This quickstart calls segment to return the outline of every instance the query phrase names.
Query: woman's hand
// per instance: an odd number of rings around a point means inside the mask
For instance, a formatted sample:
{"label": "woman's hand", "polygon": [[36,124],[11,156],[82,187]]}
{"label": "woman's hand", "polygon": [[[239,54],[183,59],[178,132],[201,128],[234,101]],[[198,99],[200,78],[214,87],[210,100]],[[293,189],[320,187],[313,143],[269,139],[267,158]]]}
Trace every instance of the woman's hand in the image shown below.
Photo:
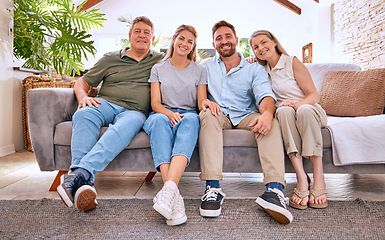
{"label": "woman's hand", "polygon": [[177,123],[181,121],[184,116],[184,114],[180,114],[179,112],[172,112],[173,113],[168,116],[168,117],[172,126],[175,126]]}
{"label": "woman's hand", "polygon": [[292,100],[284,100],[284,102],[283,100],[279,106],[280,107],[286,106],[291,107],[295,110],[297,110],[298,107],[296,105]]}
{"label": "woman's hand", "polygon": [[250,63],[253,63],[257,61],[255,57],[251,56],[248,57],[244,59],[246,60],[246,61]]}
{"label": "woman's hand", "polygon": [[97,109],[100,103],[101,105],[101,101],[99,99],[91,97],[84,97],[83,99],[79,101],[78,106],[77,110],[78,109],[79,109],[83,108],[87,106],[92,107],[90,106],[95,106]]}
{"label": "woman's hand", "polygon": [[207,99],[206,98],[203,102],[202,100],[202,110],[205,111],[206,111],[208,107],[211,111],[212,115],[217,116],[221,113],[221,109],[219,105],[218,104]]}

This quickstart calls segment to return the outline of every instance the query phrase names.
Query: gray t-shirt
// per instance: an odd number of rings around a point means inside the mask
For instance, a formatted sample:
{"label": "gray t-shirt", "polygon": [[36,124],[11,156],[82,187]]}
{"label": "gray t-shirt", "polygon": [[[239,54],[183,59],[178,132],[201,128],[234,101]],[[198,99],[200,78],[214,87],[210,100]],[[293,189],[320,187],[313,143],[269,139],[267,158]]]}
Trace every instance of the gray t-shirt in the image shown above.
{"label": "gray t-shirt", "polygon": [[184,70],[178,70],[173,67],[169,60],[156,64],[152,68],[150,77],[148,82],[160,82],[161,100],[162,105],[167,108],[176,108],[186,110],[197,110],[197,86],[207,84],[207,74],[204,67],[192,60],[189,65]]}

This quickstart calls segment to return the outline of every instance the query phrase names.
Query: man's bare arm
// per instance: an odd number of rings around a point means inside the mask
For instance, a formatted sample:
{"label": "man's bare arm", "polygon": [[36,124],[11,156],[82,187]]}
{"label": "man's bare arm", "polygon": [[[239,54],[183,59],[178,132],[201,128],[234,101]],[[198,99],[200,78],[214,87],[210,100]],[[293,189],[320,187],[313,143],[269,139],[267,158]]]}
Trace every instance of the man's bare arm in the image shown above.
{"label": "man's bare arm", "polygon": [[98,107],[100,103],[101,104],[100,100],[97,99],[92,97],[89,97],[88,92],[93,88],[81,77],[75,82],[74,89],[75,95],[78,101],[79,105],[78,104],[78,109],[82,108],[86,106],[93,106]]}

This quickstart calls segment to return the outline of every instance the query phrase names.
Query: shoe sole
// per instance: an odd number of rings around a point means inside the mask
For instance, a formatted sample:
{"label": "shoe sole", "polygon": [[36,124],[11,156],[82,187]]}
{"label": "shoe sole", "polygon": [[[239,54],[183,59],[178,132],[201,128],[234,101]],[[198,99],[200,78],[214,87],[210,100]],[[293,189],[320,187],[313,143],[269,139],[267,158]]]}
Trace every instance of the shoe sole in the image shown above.
{"label": "shoe sole", "polygon": [[72,197],[67,190],[64,184],[64,176],[63,174],[60,178],[60,184],[57,188],[58,195],[59,195],[64,204],[68,207],[72,207],[74,202]]}
{"label": "shoe sole", "polygon": [[290,223],[293,219],[293,217],[291,213],[288,210],[284,209],[286,210],[286,214],[282,212],[279,212],[284,208],[278,207],[274,204],[267,202],[261,198],[258,197],[256,201],[257,204],[263,209],[271,216],[280,223],[285,225]]}
{"label": "shoe sole", "polygon": [[169,220],[166,221],[167,225],[172,226],[180,225],[186,222],[187,220],[187,216],[185,215],[182,217],[177,219],[173,219]]}
{"label": "shoe sole", "polygon": [[74,200],[75,206],[76,208],[85,212],[92,210],[98,205],[96,199],[97,194],[94,188],[88,185],[83,185],[83,186],[79,188],[76,192],[75,197],[75,202]]}
{"label": "shoe sole", "polygon": [[204,217],[218,217],[221,213],[221,208],[217,210],[207,210],[200,208],[200,215]]}
{"label": "shoe sole", "polygon": [[172,218],[172,212],[171,212],[164,208],[160,205],[158,203],[154,203],[153,208],[164,217],[168,220],[171,220]]}

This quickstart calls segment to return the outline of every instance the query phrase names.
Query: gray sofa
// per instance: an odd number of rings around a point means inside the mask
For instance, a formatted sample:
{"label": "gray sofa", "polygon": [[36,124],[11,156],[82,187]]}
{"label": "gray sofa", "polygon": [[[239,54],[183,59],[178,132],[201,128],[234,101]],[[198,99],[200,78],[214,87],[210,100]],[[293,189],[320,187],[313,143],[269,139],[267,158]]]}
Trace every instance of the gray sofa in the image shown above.
{"label": "gray sofa", "polygon": [[[77,107],[77,101],[72,89],[56,88],[41,88],[29,90],[27,94],[29,126],[32,144],[39,166],[42,171],[47,171],[60,170],[64,171],[68,170],[71,162],[71,119]],[[223,168],[224,172],[262,172],[261,166],[259,160],[257,146],[254,139],[253,134],[245,130],[232,130],[224,130],[224,164]],[[144,132],[140,132],[133,140],[108,166],[105,170],[144,171],[155,172],[150,146],[149,138]],[[325,173],[385,173],[385,164],[375,165],[366,164],[342,166],[335,166],[333,162],[330,133],[328,128],[322,129],[323,141],[323,164]],[[317,88],[319,92],[322,87],[323,80],[327,72],[332,70],[337,71],[341,70],[356,71],[361,71],[360,66],[349,64],[328,64],[308,64],[306,65],[310,72]],[[187,172],[200,172],[198,145],[193,154],[190,165],[186,169]],[[286,155],[286,172],[290,173],[295,171]],[[304,167],[307,172],[312,172],[312,167],[310,161],[304,160]],[[104,126],[101,130],[101,135],[108,128]]]}

